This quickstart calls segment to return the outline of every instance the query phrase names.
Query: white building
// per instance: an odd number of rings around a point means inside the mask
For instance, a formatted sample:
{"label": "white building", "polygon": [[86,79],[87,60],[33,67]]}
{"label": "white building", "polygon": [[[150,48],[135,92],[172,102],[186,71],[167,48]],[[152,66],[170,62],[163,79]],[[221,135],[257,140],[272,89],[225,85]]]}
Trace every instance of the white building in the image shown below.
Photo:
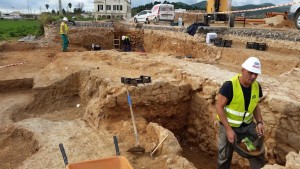
{"label": "white building", "polygon": [[19,15],[21,14],[15,13],[4,13],[0,15],[0,19],[7,19],[16,20],[21,19],[23,18]]}
{"label": "white building", "polygon": [[94,10],[93,14],[95,18],[113,18],[111,19],[118,18],[131,18],[131,1],[129,0],[94,0]]}

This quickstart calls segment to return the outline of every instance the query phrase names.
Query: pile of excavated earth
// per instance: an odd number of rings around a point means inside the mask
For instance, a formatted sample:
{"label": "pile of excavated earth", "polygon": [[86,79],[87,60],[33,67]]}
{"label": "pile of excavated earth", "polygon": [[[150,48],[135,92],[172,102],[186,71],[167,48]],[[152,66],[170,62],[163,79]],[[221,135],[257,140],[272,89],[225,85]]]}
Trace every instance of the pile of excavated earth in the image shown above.
{"label": "pile of excavated earth", "polygon": [[[189,35],[183,28],[163,25],[147,25],[127,23],[108,22],[96,23],[92,22],[70,27],[69,37],[71,43],[68,52],[61,52],[60,39],[57,25],[45,26],[45,37],[30,43],[5,42],[0,45],[0,169],[16,169],[65,168],[62,156],[58,145],[63,144],[70,163],[116,156],[113,136],[117,136],[120,154],[128,159],[133,168],[140,169],[178,169],[201,169],[216,168],[217,160],[218,123],[215,110],[216,96],[222,83],[241,71],[241,63],[250,56],[257,56],[262,61],[262,73],[257,80],[261,84],[264,96],[260,102],[266,134],[265,139],[265,156],[268,161],[266,168],[274,168],[283,169],[300,167],[300,60],[299,56],[300,36],[296,29],[254,28],[239,28],[211,27],[199,28],[194,36]],[[145,148],[145,154],[138,154],[127,152],[129,148],[136,147],[136,143],[130,110],[127,100],[127,91],[131,94],[132,107],[141,147]],[[231,47],[220,47],[205,43],[208,32],[216,32],[218,36],[233,42]],[[121,77],[137,78],[142,75],[151,76],[151,82],[134,86],[121,83]],[[123,34],[131,37],[133,51],[123,53],[120,38]],[[232,164],[234,168],[248,168],[248,161],[234,153]],[[267,50],[246,49],[246,42],[266,43]],[[91,51],[91,43],[101,45],[102,51]],[[162,143],[151,157],[150,154],[160,142]]]}

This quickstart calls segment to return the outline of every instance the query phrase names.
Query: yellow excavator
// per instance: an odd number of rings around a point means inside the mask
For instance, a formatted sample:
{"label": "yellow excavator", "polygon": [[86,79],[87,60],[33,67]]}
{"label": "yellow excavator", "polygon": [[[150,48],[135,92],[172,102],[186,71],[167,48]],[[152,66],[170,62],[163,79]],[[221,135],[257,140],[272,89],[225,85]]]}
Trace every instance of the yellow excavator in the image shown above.
{"label": "yellow excavator", "polygon": [[231,11],[231,4],[232,0],[207,0],[206,12],[208,16],[209,20],[222,21],[230,21],[230,27],[233,27],[234,25],[234,15],[232,14],[226,13],[228,14],[215,14],[218,12],[222,12]]}

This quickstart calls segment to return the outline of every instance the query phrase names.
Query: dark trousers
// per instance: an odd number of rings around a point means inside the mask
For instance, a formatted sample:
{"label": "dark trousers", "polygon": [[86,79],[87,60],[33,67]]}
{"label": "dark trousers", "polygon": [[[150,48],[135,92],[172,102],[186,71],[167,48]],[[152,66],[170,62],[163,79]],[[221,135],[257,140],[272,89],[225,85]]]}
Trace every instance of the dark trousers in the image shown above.
{"label": "dark trousers", "polygon": [[129,38],[127,38],[122,41],[122,42],[124,46],[124,51],[131,51],[131,44]]}
{"label": "dark trousers", "polygon": [[[228,140],[225,127],[224,126],[220,124],[219,133],[218,157],[218,169],[230,169],[232,158],[233,153],[234,149],[232,144],[228,142]],[[256,125],[253,121],[248,125],[236,128],[232,128],[236,134],[237,138],[237,140],[241,140],[246,137],[247,137],[251,140],[256,140],[258,137],[256,130]],[[258,169],[262,168],[265,164],[265,160],[264,155],[261,155],[260,157],[248,159],[250,164],[250,169]]]}

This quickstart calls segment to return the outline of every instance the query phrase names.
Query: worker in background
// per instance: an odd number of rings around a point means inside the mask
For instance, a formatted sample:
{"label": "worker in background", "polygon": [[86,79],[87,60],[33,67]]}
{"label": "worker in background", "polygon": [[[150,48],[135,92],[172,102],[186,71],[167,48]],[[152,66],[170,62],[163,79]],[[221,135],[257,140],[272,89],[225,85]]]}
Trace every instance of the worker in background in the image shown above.
{"label": "worker in background", "polygon": [[[225,82],[222,86],[219,92],[216,105],[217,113],[217,118],[220,123],[219,133],[218,158],[218,169],[230,169],[231,162],[234,149],[232,144],[237,140],[242,140],[245,136],[253,141],[257,139],[259,134],[264,136],[264,126],[262,117],[258,102],[263,95],[262,90],[260,84],[255,80],[261,72],[261,64],[259,59],[255,57],[249,57],[242,65],[242,74],[236,75],[230,80]],[[265,160],[263,155],[256,158],[249,159],[250,167],[252,169],[257,169],[262,168],[265,164]],[[255,119],[255,122],[252,120]]]}
{"label": "worker in background", "polygon": [[62,50],[63,52],[67,52],[67,48],[68,48],[69,41],[67,33],[68,33],[68,28],[67,24],[68,20],[66,17],[64,17],[62,23],[61,21],[60,29],[60,33],[62,40]]}
{"label": "worker in background", "polygon": [[122,41],[122,42],[124,46],[124,51],[131,51],[131,47],[130,38],[127,36],[123,36],[121,37]]}
{"label": "worker in background", "polygon": [[75,16],[73,16],[71,21],[69,18],[68,21],[70,24],[71,22],[74,27],[76,25],[75,20]]}

